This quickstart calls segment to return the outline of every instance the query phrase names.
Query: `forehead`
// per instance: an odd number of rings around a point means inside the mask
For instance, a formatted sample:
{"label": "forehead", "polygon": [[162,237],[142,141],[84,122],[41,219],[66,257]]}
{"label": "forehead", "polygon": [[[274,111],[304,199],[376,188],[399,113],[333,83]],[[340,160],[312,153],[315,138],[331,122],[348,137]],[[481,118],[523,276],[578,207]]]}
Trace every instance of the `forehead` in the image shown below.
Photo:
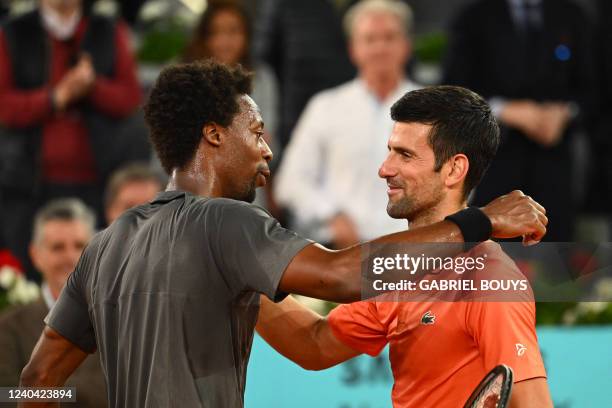
{"label": "forehead", "polygon": [[242,120],[247,121],[247,125],[253,122],[261,122],[262,120],[261,114],[259,108],[253,99],[248,95],[241,95],[238,100],[240,108],[240,110],[236,118],[238,120]]}
{"label": "forehead", "polygon": [[42,236],[47,239],[56,240],[65,240],[77,237],[81,237],[89,235],[88,232],[88,227],[83,221],[75,219],[73,220],[53,219],[46,222],[42,225]]}
{"label": "forehead", "polygon": [[384,28],[385,30],[402,31],[402,24],[400,18],[394,14],[387,12],[378,11],[376,12],[365,12],[357,16],[353,24],[353,30],[355,34],[367,34],[373,31],[379,30]]}
{"label": "forehead", "polygon": [[389,141],[390,147],[401,147],[410,148],[416,150],[432,150],[428,140],[432,125],[413,122],[408,123],[402,122],[395,122],[393,128]]}
{"label": "forehead", "polygon": [[118,190],[119,194],[123,193],[127,191],[136,190],[155,188],[159,189],[163,188],[161,184],[158,180],[154,179],[143,178],[141,179],[135,179],[129,180],[125,182],[120,186]]}

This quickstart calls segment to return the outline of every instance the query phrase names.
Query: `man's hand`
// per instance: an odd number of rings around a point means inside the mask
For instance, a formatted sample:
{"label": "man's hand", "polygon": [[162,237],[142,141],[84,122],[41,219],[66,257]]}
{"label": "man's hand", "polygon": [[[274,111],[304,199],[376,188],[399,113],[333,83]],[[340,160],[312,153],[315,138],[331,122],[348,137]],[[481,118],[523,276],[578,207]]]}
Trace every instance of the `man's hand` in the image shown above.
{"label": "man's hand", "polygon": [[538,138],[542,128],[543,112],[539,104],[530,100],[519,100],[515,101],[510,101],[506,104],[501,112],[500,117],[501,122],[509,126],[520,130],[531,138]]}
{"label": "man's hand", "polygon": [[538,142],[545,147],[553,147],[559,143],[570,120],[571,116],[569,105],[565,103],[548,103],[542,105],[542,124]]}
{"label": "man's hand", "polygon": [[53,92],[53,96],[55,105],[58,110],[62,111],[70,104],[82,98],[90,92],[95,80],[95,71],[91,59],[88,55],[83,55],[80,59],[76,66],[66,73],[55,88]]}
{"label": "man's hand", "polygon": [[532,245],[537,243],[542,239],[546,232],[546,227],[548,220],[545,214],[546,210],[538,203],[518,190],[497,198],[481,209],[489,218],[491,222],[493,231],[492,236],[498,238],[511,238],[522,236],[524,245]]}
{"label": "man's hand", "polygon": [[332,240],[335,246],[339,249],[351,246],[359,242],[359,236],[355,224],[347,215],[340,213],[330,220],[329,225],[332,235]]}
{"label": "man's hand", "polygon": [[501,112],[500,118],[503,123],[509,126],[519,129],[530,139],[544,147],[552,147],[559,143],[571,117],[569,105],[565,103],[539,103],[529,100],[509,101]]}

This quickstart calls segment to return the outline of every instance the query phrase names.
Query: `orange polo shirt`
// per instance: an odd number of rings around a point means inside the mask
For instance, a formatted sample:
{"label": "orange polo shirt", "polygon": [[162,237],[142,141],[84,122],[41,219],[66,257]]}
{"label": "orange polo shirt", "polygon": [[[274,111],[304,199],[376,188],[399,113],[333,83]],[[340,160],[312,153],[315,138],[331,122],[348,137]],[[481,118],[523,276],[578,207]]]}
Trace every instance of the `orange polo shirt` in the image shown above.
{"label": "orange polo shirt", "polygon": [[[417,302],[391,302],[367,301],[339,306],[330,313],[328,320],[334,334],[341,342],[358,351],[374,356],[379,354],[386,345],[390,346],[389,356],[395,382],[392,391],[393,407],[398,408],[458,408],[462,407],[476,386],[492,368],[499,364],[506,364],[514,370],[514,382],[546,376],[535,329],[535,304],[527,299],[523,302],[485,302],[479,301],[445,302],[439,301]],[[489,261],[505,268],[515,268],[512,274],[520,273],[514,264],[501,250],[497,244],[487,245]]]}

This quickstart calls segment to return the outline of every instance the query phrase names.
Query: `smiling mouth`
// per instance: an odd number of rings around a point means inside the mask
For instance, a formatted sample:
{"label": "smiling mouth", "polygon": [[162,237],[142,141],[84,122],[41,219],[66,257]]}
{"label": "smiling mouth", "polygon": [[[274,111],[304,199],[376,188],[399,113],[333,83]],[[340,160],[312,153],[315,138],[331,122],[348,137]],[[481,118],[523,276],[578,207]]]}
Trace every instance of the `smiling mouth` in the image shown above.
{"label": "smiling mouth", "polygon": [[401,186],[389,183],[387,183],[387,194],[389,195],[393,195],[399,193],[403,191]]}

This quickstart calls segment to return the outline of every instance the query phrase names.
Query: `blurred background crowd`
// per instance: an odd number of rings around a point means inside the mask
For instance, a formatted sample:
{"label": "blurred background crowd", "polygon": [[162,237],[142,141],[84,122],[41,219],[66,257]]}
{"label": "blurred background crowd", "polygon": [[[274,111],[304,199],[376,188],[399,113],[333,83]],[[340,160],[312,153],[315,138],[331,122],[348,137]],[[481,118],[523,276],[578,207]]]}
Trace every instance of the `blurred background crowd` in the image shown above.
{"label": "blurred background crowd", "polygon": [[[129,207],[147,202],[164,187],[166,175],[151,151],[141,107],[159,71],[167,64],[213,58],[228,64],[241,64],[254,72],[253,98],[260,107],[265,123],[267,140],[274,152],[272,181],[257,195],[256,203],[267,208],[282,224],[336,249],[406,228],[405,222],[386,215],[386,185],[376,174],[387,152],[386,141],[392,126],[388,108],[405,92],[432,84],[463,85],[483,95],[489,101],[502,129],[502,142],[496,160],[470,202],[481,206],[496,196],[519,188],[546,206],[551,224],[547,241],[610,242],[612,209],[612,3],[605,0],[155,0],[94,1],[80,0],[0,0],[2,27],[0,31],[0,308],[17,303],[0,315],[0,385],[14,385],[42,328],[42,319],[53,304],[93,232],[109,224]],[[612,323],[611,305],[564,304],[542,309],[538,319],[548,323]],[[99,368],[94,360],[91,367],[83,366],[83,387],[98,388]]]}

